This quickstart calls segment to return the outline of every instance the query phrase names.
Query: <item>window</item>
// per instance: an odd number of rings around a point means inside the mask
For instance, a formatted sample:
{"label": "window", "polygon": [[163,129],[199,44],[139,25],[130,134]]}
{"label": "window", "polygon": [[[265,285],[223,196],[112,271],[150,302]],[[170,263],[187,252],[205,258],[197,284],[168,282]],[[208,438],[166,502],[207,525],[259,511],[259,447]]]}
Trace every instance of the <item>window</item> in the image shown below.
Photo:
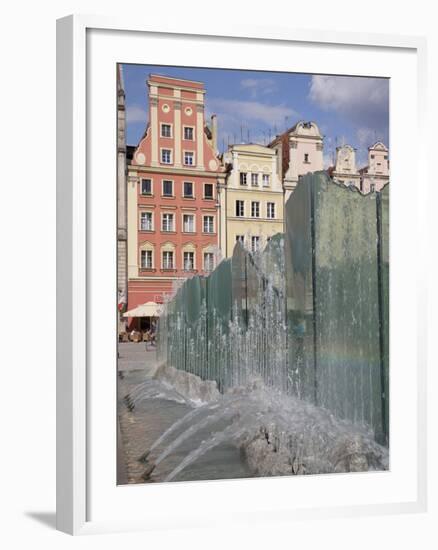
{"label": "window", "polygon": [[152,257],[152,250],[141,250],[141,268],[144,269],[151,269],[153,268]]}
{"label": "window", "polygon": [[140,217],[140,229],[144,231],[151,231],[153,230],[152,219],[152,213],[150,212],[141,212]]}
{"label": "window", "polygon": [[212,216],[204,216],[203,223],[203,232],[206,233],[213,233],[214,231],[214,217]]}
{"label": "window", "polygon": [[207,199],[213,199],[213,184],[207,183],[205,184],[204,185],[204,198]]}
{"label": "window", "polygon": [[183,254],[183,259],[184,271],[193,271],[194,269],[194,252],[190,251],[185,251]]}
{"label": "window", "polygon": [[144,195],[151,195],[152,193],[152,183],[151,179],[142,179],[141,182],[141,194]]}
{"label": "window", "polygon": [[169,213],[164,213],[162,219],[162,231],[168,232],[170,231],[174,231],[174,215]]}
{"label": "window", "polygon": [[372,153],[370,156],[371,159],[374,159],[375,157],[374,153],[373,155]]}
{"label": "window", "polygon": [[269,178],[269,174],[263,174],[262,177],[262,183],[263,187],[268,187],[270,183]]}
{"label": "window", "polygon": [[244,215],[244,201],[240,200],[236,200],[235,207],[235,215],[238,217],[243,217]]}
{"label": "window", "polygon": [[174,255],[173,251],[163,251],[163,269],[173,269],[174,267]]}
{"label": "window", "polygon": [[184,138],[185,140],[189,140],[193,141],[193,128],[191,127],[184,127]]}
{"label": "window", "polygon": [[195,230],[195,222],[194,215],[183,214],[183,231],[186,232],[194,232]]}
{"label": "window", "polygon": [[235,241],[237,242],[241,242],[243,246],[245,240],[244,235],[236,235],[235,237]]}
{"label": "window", "polygon": [[260,213],[260,203],[257,201],[252,201],[251,204],[251,216],[254,217],[259,217]]}
{"label": "window", "polygon": [[274,217],[275,219],[275,203],[272,202],[268,202],[267,205],[267,218],[273,219]]}
{"label": "window", "polygon": [[252,236],[251,239],[251,250],[252,252],[256,252],[259,250],[260,238],[259,236]]}
{"label": "window", "polygon": [[253,187],[257,187],[258,185],[258,173],[252,173],[251,176],[251,184]]}
{"label": "window", "polygon": [[213,271],[214,267],[214,254],[211,252],[205,252],[204,255],[204,271],[209,272]]}
{"label": "window", "polygon": [[162,123],[161,126],[161,137],[171,138],[172,136],[171,125]]}
{"label": "window", "polygon": [[384,160],[388,160],[388,155],[384,155]]}
{"label": "window", "polygon": [[309,155],[310,154],[306,153],[304,155],[304,162],[307,163],[309,162]]}
{"label": "window", "polygon": [[163,196],[172,197],[173,195],[173,181],[171,180],[163,180],[162,185]]}
{"label": "window", "polygon": [[171,164],[172,160],[172,151],[169,149],[162,149],[161,152],[161,163],[166,164]]}
{"label": "window", "polygon": [[240,185],[245,186],[247,185],[247,173],[245,172],[240,172]]}
{"label": "window", "polygon": [[370,190],[371,192],[375,192],[375,184],[370,184]]}
{"label": "window", "polygon": [[193,198],[193,183],[191,182],[184,182],[183,185],[183,196],[186,198]]}
{"label": "window", "polygon": [[185,151],[184,154],[184,165],[186,165],[190,166],[194,165],[194,153],[192,152]]}

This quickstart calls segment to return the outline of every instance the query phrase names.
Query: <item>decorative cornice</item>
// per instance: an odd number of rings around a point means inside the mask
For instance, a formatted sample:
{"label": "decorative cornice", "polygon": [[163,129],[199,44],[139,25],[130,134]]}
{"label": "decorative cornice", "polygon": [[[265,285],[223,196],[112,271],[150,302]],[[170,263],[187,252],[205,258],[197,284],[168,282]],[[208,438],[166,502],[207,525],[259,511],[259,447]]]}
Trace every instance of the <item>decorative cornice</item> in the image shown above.
{"label": "decorative cornice", "polygon": [[154,174],[159,173],[167,175],[178,175],[198,177],[219,178],[220,180],[224,180],[226,176],[226,172],[210,172],[203,170],[196,170],[192,169],[171,167],[159,166],[154,167],[150,166],[138,165],[129,164],[128,169],[136,171],[139,176],[141,172],[142,173],[152,173]]}

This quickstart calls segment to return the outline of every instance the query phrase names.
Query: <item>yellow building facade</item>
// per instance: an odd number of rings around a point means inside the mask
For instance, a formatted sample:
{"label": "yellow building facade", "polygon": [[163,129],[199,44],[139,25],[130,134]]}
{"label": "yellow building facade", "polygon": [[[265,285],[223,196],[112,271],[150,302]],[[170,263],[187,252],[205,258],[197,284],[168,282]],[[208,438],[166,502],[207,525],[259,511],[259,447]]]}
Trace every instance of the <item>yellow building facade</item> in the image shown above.
{"label": "yellow building facade", "polygon": [[220,212],[221,216],[220,243],[221,250],[224,257],[232,257],[235,244],[239,239],[249,250],[255,251],[263,249],[269,239],[274,235],[284,230],[284,198],[283,187],[277,171],[277,153],[275,149],[256,144],[239,144],[230,146],[228,150],[224,155],[223,160],[228,169],[228,173],[225,185],[220,191]]}

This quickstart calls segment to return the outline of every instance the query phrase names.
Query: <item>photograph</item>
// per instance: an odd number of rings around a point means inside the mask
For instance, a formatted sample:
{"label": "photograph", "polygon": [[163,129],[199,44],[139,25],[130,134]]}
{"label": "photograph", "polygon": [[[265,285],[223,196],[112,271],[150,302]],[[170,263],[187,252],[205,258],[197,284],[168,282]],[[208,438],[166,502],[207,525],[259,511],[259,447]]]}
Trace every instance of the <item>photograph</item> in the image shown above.
{"label": "photograph", "polygon": [[316,74],[220,68],[146,65],[119,63],[114,67],[117,127],[117,236],[117,294],[114,309],[117,337],[117,485],[383,471],[390,470],[389,396],[389,201],[390,189],[389,126],[390,78],[368,76]]}

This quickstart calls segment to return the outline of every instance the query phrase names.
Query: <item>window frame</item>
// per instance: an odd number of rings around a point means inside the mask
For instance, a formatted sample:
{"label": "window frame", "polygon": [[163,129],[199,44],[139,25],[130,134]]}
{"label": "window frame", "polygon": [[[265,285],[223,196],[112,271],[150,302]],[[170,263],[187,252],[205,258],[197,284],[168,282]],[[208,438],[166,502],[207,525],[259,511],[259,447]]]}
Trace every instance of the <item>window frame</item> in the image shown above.
{"label": "window frame", "polygon": [[[182,267],[184,272],[192,272],[196,270],[196,255],[194,250],[184,250],[183,248],[182,255],[183,264]],[[186,263],[185,256],[186,254],[190,254],[194,257],[193,258],[191,269],[186,269]]]}
{"label": "window frame", "polygon": [[[245,217],[245,201],[240,199],[236,199],[235,202],[235,217],[240,217],[238,218]],[[242,207],[241,211],[242,213],[241,214],[237,212],[240,212],[240,207],[238,210],[238,202]]]}
{"label": "window frame", "polygon": [[[260,218],[260,201],[251,201],[251,218]],[[257,205],[257,215],[254,215],[254,206]]]}
{"label": "window frame", "polygon": [[[268,201],[266,204],[266,217],[269,219],[276,219],[276,203],[271,201]],[[272,215],[270,215],[270,207],[272,207]]]}
{"label": "window frame", "polygon": [[[214,234],[215,232],[215,216],[211,214],[205,214],[204,216],[203,214],[202,228],[202,232],[206,234]],[[207,218],[211,218],[211,231],[206,231],[206,227],[205,223]]]}
{"label": "window frame", "polygon": [[[168,233],[174,233],[175,231],[175,213],[171,212],[163,212],[161,215],[161,232]],[[171,216],[172,222],[172,229],[164,229],[164,222],[165,216]]]}
{"label": "window frame", "polygon": [[[166,198],[173,198],[175,197],[174,188],[174,180],[168,179],[162,179],[161,182],[162,180],[161,196]],[[172,193],[170,194],[165,194],[164,189],[164,184],[166,183],[171,183],[172,185]]]}
{"label": "window frame", "polygon": [[[173,163],[173,149],[167,147],[164,147],[160,148],[160,164],[167,165],[172,165]],[[165,162],[163,159],[163,155],[164,151],[169,151],[170,155],[170,160],[169,162]]]}
{"label": "window frame", "polygon": [[[204,251],[203,254],[203,271],[207,273],[211,273],[215,268],[215,262],[214,253],[210,251]],[[212,260],[212,262],[211,269],[206,269],[206,255],[211,256]]]}
{"label": "window frame", "polygon": [[[149,232],[154,231],[154,216],[152,211],[148,210],[140,210],[139,223],[139,230],[142,231],[147,231]],[[144,229],[142,225],[143,215],[150,214],[151,220],[151,225],[150,229]]]}
{"label": "window frame", "polygon": [[[183,140],[186,141],[194,142],[195,140],[195,127],[193,126],[183,124]],[[192,132],[192,138],[187,138],[185,137],[185,133],[186,129],[190,129]]]}
{"label": "window frame", "polygon": [[[192,199],[195,198],[195,194],[194,192],[195,186],[193,181],[184,180],[182,183],[183,183],[182,194],[183,198],[188,198]],[[185,186],[186,184],[190,184],[192,188],[192,194],[190,195],[186,195],[185,190]]]}
{"label": "window frame", "polygon": [[[175,250],[170,250],[162,249],[161,252],[161,269],[164,270],[175,270]],[[172,261],[172,265],[169,267],[170,266],[165,266],[165,261],[164,259],[166,254],[171,254]]]}
{"label": "window frame", "polygon": [[[142,178],[141,176],[140,181],[140,195],[143,196],[153,196],[153,179],[151,178]],[[149,181],[150,183],[150,192],[148,193],[144,193],[143,190],[143,182],[145,181]]]}
{"label": "window frame", "polygon": [[[191,234],[196,233],[196,215],[191,213],[186,213],[185,211],[182,215],[182,232],[185,233],[189,233]],[[192,220],[192,227],[193,227],[192,231],[190,231],[186,230],[185,225],[184,217],[190,217]]]}
{"label": "window frame", "polygon": [[[140,269],[145,270],[149,270],[154,269],[154,250],[151,248],[146,248],[144,249],[140,249]],[[151,264],[150,266],[144,265],[143,264],[143,253],[145,253],[147,258],[147,254],[150,253]]]}
{"label": "window frame", "polygon": [[[239,171],[239,184],[243,187],[247,187],[248,185],[248,172]],[[244,183],[242,183],[242,179],[244,179]]]}
{"label": "window frame", "polygon": [[[187,166],[192,167],[196,166],[196,156],[195,151],[189,150],[183,150],[183,166]],[[192,164],[190,164],[186,163],[186,154],[188,154],[192,155]]]}
{"label": "window frame", "polygon": [[[168,122],[160,122],[160,137],[166,139],[173,139],[173,124]],[[163,127],[165,127],[165,126],[170,128],[170,135],[163,135]]]}
{"label": "window frame", "polygon": [[[214,184],[209,182],[205,182],[203,185],[203,196],[204,200],[215,200],[214,193]],[[212,192],[212,196],[206,196],[206,191],[205,193],[206,187],[207,186],[211,186]]]}

